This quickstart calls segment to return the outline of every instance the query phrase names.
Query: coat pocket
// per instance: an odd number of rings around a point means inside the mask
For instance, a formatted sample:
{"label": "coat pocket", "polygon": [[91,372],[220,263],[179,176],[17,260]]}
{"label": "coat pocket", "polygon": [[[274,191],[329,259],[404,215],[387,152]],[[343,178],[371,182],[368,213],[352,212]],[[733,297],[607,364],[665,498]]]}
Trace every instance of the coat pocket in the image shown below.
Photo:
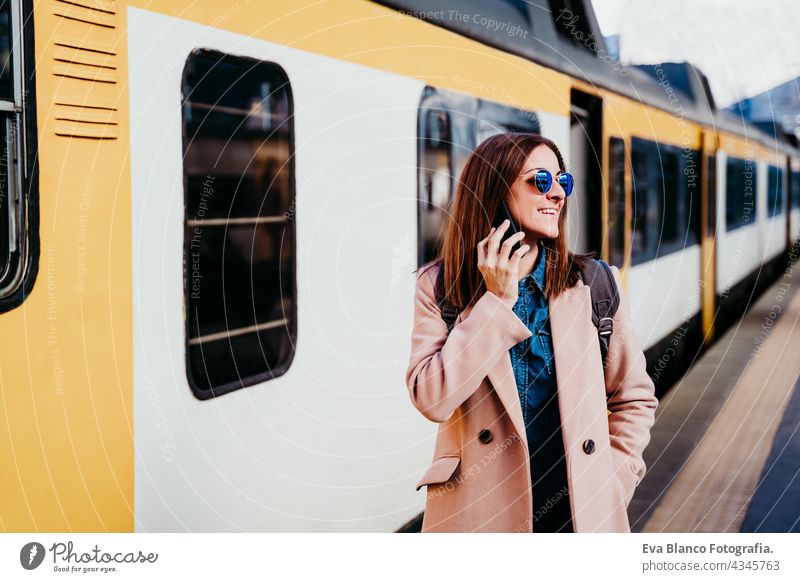
{"label": "coat pocket", "polygon": [[419,490],[422,486],[427,485],[443,483],[449,480],[453,475],[461,460],[459,455],[446,455],[436,458],[420,479],[416,486],[416,490]]}

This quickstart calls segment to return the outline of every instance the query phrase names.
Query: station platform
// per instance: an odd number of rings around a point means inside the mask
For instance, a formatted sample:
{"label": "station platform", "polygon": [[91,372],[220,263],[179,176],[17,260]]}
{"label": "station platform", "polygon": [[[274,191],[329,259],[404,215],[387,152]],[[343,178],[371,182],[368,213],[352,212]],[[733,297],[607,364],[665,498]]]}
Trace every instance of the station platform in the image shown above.
{"label": "station platform", "polygon": [[639,532],[800,532],[800,265],[795,264],[761,295],[742,318],[710,347],[660,401],[649,444],[644,453],[647,471],[629,507],[631,531]]}

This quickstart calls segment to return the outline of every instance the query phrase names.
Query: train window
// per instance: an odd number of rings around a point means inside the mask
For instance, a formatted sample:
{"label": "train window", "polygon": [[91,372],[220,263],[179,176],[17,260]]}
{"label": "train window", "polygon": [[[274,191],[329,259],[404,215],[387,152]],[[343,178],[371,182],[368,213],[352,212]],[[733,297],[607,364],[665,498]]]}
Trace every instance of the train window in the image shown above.
{"label": "train window", "polygon": [[731,231],[751,223],[755,222],[757,211],[755,189],[757,174],[756,166],[752,160],[733,158],[728,158],[726,166],[726,230]]}
{"label": "train window", "polygon": [[791,200],[791,208],[800,208],[800,171],[793,171],[792,173]]}
{"label": "train window", "polygon": [[632,138],[633,197],[632,252],[632,264],[638,264],[679,250],[696,243],[699,239],[699,191],[697,187],[699,170],[699,152],[637,138]]}
{"label": "train window", "polygon": [[672,245],[680,241],[681,221],[681,204],[685,203],[684,197],[675,195],[679,193],[678,154],[672,151],[661,151],[661,170],[664,199],[662,203],[663,213],[663,222],[660,243],[665,246]]}
{"label": "train window", "polygon": [[[32,89],[27,80],[32,78],[32,54],[22,55],[32,50],[32,41],[27,35],[33,31],[29,12],[33,9],[29,2],[0,2],[0,111],[0,134],[3,139],[0,166],[0,312],[18,306],[30,292],[36,274],[38,259],[38,243],[36,235],[38,216],[36,205],[35,172],[32,160],[36,159],[33,126],[35,115],[29,107],[33,104]],[[22,70],[23,64],[29,71],[24,74]]]}
{"label": "train window", "polygon": [[768,166],[768,173],[767,208],[767,215],[771,217],[783,213],[784,209],[784,174],[783,169],[775,166]]}
{"label": "train window", "polygon": [[457,92],[425,86],[420,102],[418,118],[418,267],[436,258],[459,175],[469,156],[478,143],[495,134],[507,132],[520,132],[541,133],[538,115],[534,112],[468,96]]}
{"label": "train window", "polygon": [[701,236],[701,201],[702,193],[701,182],[703,178],[701,161],[702,151],[683,148],[681,152],[680,177],[679,181],[683,192],[683,200],[684,208],[681,220],[685,222],[685,233],[682,227],[681,233],[685,236],[680,246],[686,246],[700,242]]}
{"label": "train window", "polygon": [[451,121],[449,113],[442,109],[429,109],[424,112],[422,132],[420,164],[420,203],[418,220],[420,231],[419,235],[421,258],[423,263],[433,258],[436,251],[436,245],[447,215],[447,209],[451,198],[453,169],[452,150]]}
{"label": "train window", "polygon": [[633,213],[632,230],[632,258],[643,257],[648,254],[649,240],[649,226],[655,223],[655,216],[659,214],[657,206],[662,202],[658,199],[651,202],[649,198],[649,193],[652,188],[647,154],[644,150],[644,143],[634,139],[631,155],[632,159]]}
{"label": "train window", "polygon": [[611,137],[609,145],[609,200],[608,221],[609,259],[612,264],[620,267],[624,264],[625,252],[625,185],[624,181],[625,173],[625,145],[622,139]]}
{"label": "train window", "polygon": [[296,342],[295,229],[292,98],[287,76],[279,65],[198,49],[189,56],[183,74],[184,177],[185,191],[184,284],[186,305],[187,375],[194,394],[202,400],[281,376],[290,366]]}
{"label": "train window", "polygon": [[11,58],[13,43],[13,23],[12,6],[15,2],[4,1],[0,3],[0,56],[2,56],[2,65],[0,65],[0,99],[9,101],[13,101],[14,97],[15,73]]}
{"label": "train window", "polygon": [[541,133],[538,116],[532,112],[487,100],[477,99],[477,114],[475,120],[477,127],[475,141],[480,143],[494,134],[505,132],[518,132]]}

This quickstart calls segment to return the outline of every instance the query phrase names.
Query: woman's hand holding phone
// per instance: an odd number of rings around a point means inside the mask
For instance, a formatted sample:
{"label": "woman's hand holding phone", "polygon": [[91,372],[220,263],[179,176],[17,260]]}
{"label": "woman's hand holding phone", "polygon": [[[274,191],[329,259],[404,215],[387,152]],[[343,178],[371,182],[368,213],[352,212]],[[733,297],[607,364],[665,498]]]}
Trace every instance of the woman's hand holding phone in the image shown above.
{"label": "woman's hand holding phone", "polygon": [[521,231],[517,232],[510,236],[500,245],[502,238],[511,223],[506,219],[499,227],[491,229],[487,237],[480,241],[477,247],[478,255],[478,268],[484,279],[487,290],[496,295],[510,307],[514,306],[518,298],[519,266],[520,259],[530,250],[530,245],[523,245],[514,252],[509,255],[511,247],[516,243],[524,239],[525,234]]}

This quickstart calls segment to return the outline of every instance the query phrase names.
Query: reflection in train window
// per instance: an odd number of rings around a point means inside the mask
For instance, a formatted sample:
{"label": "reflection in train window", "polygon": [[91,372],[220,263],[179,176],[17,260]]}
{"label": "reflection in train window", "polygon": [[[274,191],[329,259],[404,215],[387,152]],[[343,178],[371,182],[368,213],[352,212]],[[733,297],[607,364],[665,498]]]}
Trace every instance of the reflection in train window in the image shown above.
{"label": "reflection in train window", "polygon": [[619,267],[623,266],[625,255],[625,243],[624,239],[625,229],[625,185],[624,181],[625,171],[625,145],[622,139],[611,137],[609,147],[609,199],[608,222],[609,256],[610,263]]}
{"label": "reflection in train window", "polygon": [[784,174],[783,169],[775,166],[768,166],[767,212],[767,216],[771,217],[783,213],[784,205]]}
{"label": "reflection in train window", "polygon": [[29,122],[22,104],[34,102],[25,81],[31,77],[23,73],[21,66],[25,61],[22,49],[29,50],[32,44],[23,40],[23,28],[32,28],[29,14],[20,14],[29,10],[29,3],[0,1],[0,138],[2,145],[0,156],[0,312],[17,306],[29,295],[36,269],[30,267],[35,265],[38,252],[36,229],[38,218],[34,201],[35,191],[32,166],[35,159],[35,135],[26,128]]}
{"label": "reflection in train window", "polygon": [[650,141],[639,138],[632,138],[633,204],[632,247],[632,264],[636,264],[677,251],[697,243],[699,239],[700,159],[698,151]]}
{"label": "reflection in train window", "polygon": [[184,160],[186,220],[184,251],[188,380],[197,398],[204,399],[280,376],[290,367],[296,341],[294,176],[293,167],[292,99],[287,77],[279,65],[225,55],[214,51],[198,50],[191,54],[184,69],[183,90]]}
{"label": "reflection in train window", "polygon": [[757,173],[754,161],[729,157],[727,161],[726,168],[726,230],[730,231],[755,222],[757,213],[755,186],[757,182]]}

